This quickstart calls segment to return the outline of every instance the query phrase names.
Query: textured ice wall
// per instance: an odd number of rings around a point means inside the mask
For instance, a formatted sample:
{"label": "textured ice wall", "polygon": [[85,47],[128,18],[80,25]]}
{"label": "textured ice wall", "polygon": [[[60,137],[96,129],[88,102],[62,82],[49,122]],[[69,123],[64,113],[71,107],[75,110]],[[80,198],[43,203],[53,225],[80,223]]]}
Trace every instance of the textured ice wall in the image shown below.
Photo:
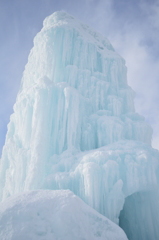
{"label": "textured ice wall", "polygon": [[17,97],[16,103],[14,107],[14,113],[11,117],[6,138],[6,142],[3,151],[1,163],[1,189],[5,189],[3,192],[4,197],[26,189],[42,187],[43,183],[48,171],[47,166],[50,158],[55,154],[60,154],[66,150],[76,149],[79,151],[91,150],[123,139],[131,139],[150,143],[151,139],[151,128],[144,122],[143,118],[134,112],[133,97],[133,92],[126,82],[126,69],[124,61],[114,50],[110,43],[98,33],[94,32],[65,13],[57,12],[45,19],[43,29],[37,35],[34,40],[34,46],[30,54],[23,76],[21,89]]}
{"label": "textured ice wall", "polygon": [[11,117],[6,138],[6,142],[3,150],[0,168],[0,190],[2,199],[19,192],[40,188],[61,189],[71,189],[91,206],[117,223],[120,211],[123,207],[125,198],[138,191],[149,191],[158,187],[158,180],[156,174],[159,156],[157,152],[150,147],[152,131],[143,118],[135,112],[133,102],[134,94],[132,90],[127,84],[125,62],[114,50],[109,41],[76,20],[64,12],[57,12],[45,19],[44,26],[34,39],[34,46],[30,54],[23,76],[21,88],[14,107],[14,113]]}
{"label": "textured ice wall", "polygon": [[140,142],[132,141],[118,141],[116,143],[90,151],[79,153],[75,153],[71,154],[67,151],[60,155],[54,156],[52,157],[50,167],[50,173],[46,179],[45,188],[56,189],[67,189],[69,187],[74,193],[82,198],[87,203],[101,213],[107,216],[108,218],[117,223],[120,221],[118,219],[121,211],[123,209],[125,198],[137,192],[150,192],[154,190],[156,191],[158,187],[158,180],[156,172],[158,165],[158,151],[155,150]]}

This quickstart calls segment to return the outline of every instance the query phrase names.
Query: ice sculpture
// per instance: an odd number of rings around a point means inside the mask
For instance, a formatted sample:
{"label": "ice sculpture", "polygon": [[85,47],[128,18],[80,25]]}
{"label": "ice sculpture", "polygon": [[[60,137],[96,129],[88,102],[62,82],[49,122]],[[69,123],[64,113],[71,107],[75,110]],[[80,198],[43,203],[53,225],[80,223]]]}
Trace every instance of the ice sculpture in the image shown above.
{"label": "ice sculpture", "polygon": [[0,204],[0,239],[5,240],[37,240],[41,239],[46,240],[91,240],[128,240],[123,230],[116,225],[83,202],[83,201],[68,190],[58,190],[56,191],[44,190],[34,191],[28,192],[9,198],[5,202]]}
{"label": "ice sculpture", "polygon": [[[14,113],[11,117],[2,156],[0,168],[0,195],[2,199],[20,192],[37,189],[70,189],[92,207],[122,227],[130,240],[146,240],[159,238],[159,231],[157,227],[159,223],[158,204],[158,183],[159,155],[158,151],[151,148],[151,138],[152,130],[140,115],[135,112],[133,103],[134,93],[127,83],[125,62],[114,50],[108,40],[103,37],[64,12],[56,12],[44,20],[44,26],[34,39],[34,46],[30,54],[23,76],[21,87],[14,108]],[[146,213],[142,212],[147,209]]]}

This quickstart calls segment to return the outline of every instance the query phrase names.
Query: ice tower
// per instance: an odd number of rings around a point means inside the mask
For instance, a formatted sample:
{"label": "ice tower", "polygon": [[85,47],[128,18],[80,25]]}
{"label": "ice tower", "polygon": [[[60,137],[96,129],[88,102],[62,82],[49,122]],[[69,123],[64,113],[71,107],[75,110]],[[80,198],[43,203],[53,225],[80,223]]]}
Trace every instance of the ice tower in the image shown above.
{"label": "ice tower", "polygon": [[0,167],[0,196],[2,200],[13,195],[27,190],[44,189],[70,189],[92,207],[122,227],[130,240],[154,240],[159,239],[159,210],[158,183],[159,155],[158,151],[151,148],[151,138],[152,130],[140,115],[135,112],[133,100],[135,94],[127,84],[125,62],[114,50],[108,40],[64,12],[56,12],[44,20],[44,26],[34,39],[34,46],[31,52],[24,72],[21,86],[8,127],[5,145],[3,149]]}

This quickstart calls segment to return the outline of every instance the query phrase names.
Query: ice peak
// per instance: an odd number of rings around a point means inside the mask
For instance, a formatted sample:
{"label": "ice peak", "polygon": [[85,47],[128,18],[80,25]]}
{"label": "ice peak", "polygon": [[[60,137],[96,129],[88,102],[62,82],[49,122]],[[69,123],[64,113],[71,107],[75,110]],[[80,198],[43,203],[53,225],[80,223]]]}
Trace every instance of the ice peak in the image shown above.
{"label": "ice peak", "polygon": [[70,15],[66,12],[62,11],[59,11],[55,12],[49,16],[47,17],[46,18],[43,23],[44,27],[51,27],[55,25],[60,23],[63,24],[69,23],[73,21],[76,21],[75,18]]}
{"label": "ice peak", "polygon": [[59,11],[55,12],[46,18],[43,23],[44,29],[46,29],[58,27],[62,26],[63,27],[65,26],[74,28],[75,29],[80,33],[80,37],[81,36],[87,39],[87,40],[96,44],[98,44],[99,49],[102,50],[105,48],[114,52],[114,49],[110,42],[104,37],[99,33],[98,33],[93,30],[87,25],[82,23],[78,20],[66,12],[62,11]]}
{"label": "ice peak", "polygon": [[[136,114],[134,107],[134,93],[127,83],[125,62],[113,49],[109,41],[65,12],[56,12],[44,20],[44,26],[34,39],[34,46],[30,53],[23,77],[21,90],[17,97],[13,114],[10,121],[0,164],[0,200],[27,190],[44,189],[70,189],[92,207],[122,227],[127,232],[129,240],[145,239],[159,239],[159,211],[157,189],[159,189],[159,180],[158,176],[159,166],[159,153],[150,148],[151,138],[151,129],[140,115]],[[96,239],[91,236],[87,239]],[[153,197],[149,198],[151,191]]]}

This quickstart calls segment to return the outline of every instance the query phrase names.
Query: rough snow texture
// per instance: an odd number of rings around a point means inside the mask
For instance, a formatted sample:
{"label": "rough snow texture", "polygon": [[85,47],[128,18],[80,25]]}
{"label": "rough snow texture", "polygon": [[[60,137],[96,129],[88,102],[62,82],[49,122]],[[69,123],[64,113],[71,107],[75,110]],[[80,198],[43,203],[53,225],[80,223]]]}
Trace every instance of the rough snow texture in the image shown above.
{"label": "rough snow texture", "polygon": [[[64,12],[57,12],[45,19],[44,26],[34,39],[34,46],[30,54],[24,73],[21,87],[8,128],[5,145],[3,150],[0,168],[0,198],[5,199],[9,196],[24,191],[42,188],[57,189],[70,189],[92,207],[109,218],[116,223],[119,223],[120,212],[123,208],[125,199],[136,192],[151,191],[158,189],[158,183],[157,172],[159,168],[159,156],[158,151],[151,148],[151,138],[152,130],[140,115],[135,112],[133,100],[134,94],[131,88],[127,85],[125,64],[123,59],[115,52],[109,41],[79,22]],[[152,219],[153,225],[159,223],[158,217],[150,210],[147,218]],[[155,239],[159,238],[158,230],[154,230],[150,225],[148,230],[153,237],[155,232]],[[136,231],[137,235],[130,239],[141,240],[140,233]],[[140,219],[134,220],[141,226],[143,215]],[[138,212],[140,205],[137,204],[133,212]],[[159,208],[155,200],[154,208]],[[145,207],[149,209],[150,204],[146,203]]]}
{"label": "rough snow texture", "polygon": [[5,240],[68,240],[128,240],[123,230],[115,224],[84,203],[81,199],[76,196],[69,190],[59,190],[55,191],[45,190],[35,191],[27,192],[18,196],[10,198],[3,203],[0,204],[0,240]]}

